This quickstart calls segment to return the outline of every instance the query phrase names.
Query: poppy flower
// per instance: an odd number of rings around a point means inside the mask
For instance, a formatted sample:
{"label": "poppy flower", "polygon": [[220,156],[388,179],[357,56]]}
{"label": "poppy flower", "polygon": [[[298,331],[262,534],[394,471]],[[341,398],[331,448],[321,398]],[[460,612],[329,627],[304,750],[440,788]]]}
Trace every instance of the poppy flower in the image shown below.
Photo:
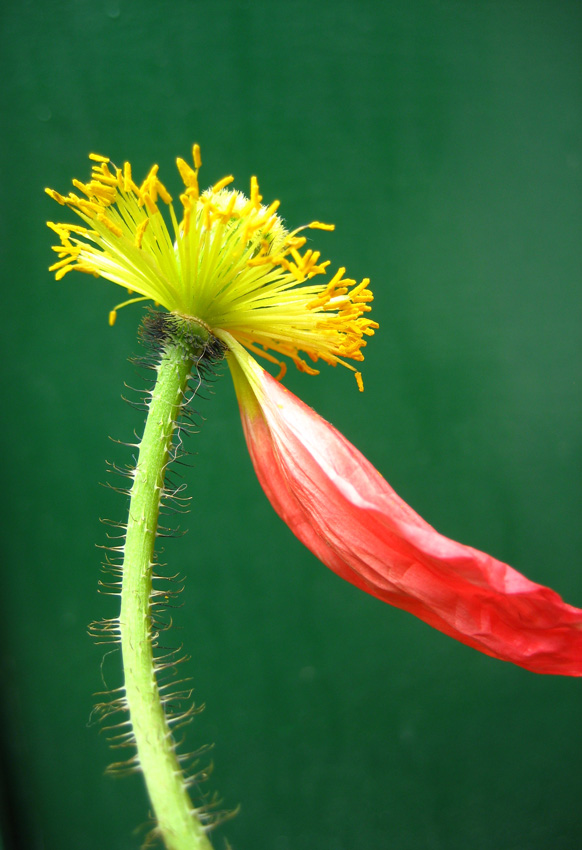
{"label": "poppy flower", "polygon": [[[151,301],[203,327],[226,346],[248,448],[258,479],[275,510],[293,532],[324,564],[350,583],[388,603],[409,612],[449,636],[484,653],[539,673],[582,675],[582,610],[564,603],[553,590],[534,583],[509,566],[484,553],[442,536],[411,509],[353,445],[280,383],[286,368],[281,356],[290,358],[300,370],[315,375],[318,361],[351,368],[361,391],[362,376],[348,360],[362,361],[366,339],[379,326],[368,317],[372,296],[367,278],[358,284],[340,269],[325,285],[312,280],[328,271],[318,252],[305,248],[304,229],[333,229],[318,221],[289,232],[277,213],[278,201],[264,207],[256,179],[252,177],[249,197],[227,188],[234,178],[226,177],[205,192],[199,193],[200,150],[193,146],[193,167],[180,158],[176,161],[185,186],[180,221],[155,165],[139,188],[133,180],[130,164],[115,169],[106,157],[94,155],[90,182],[72,181],[81,194],[47,191],[52,198],[79,214],[85,225],[48,223],[59,237],[58,260],[51,268],[59,279],[73,269],[106,278],[128,289],[131,296],[109,313],[112,325],[120,308],[141,301]],[[264,370],[250,353],[280,365],[277,380]],[[158,202],[167,204],[173,232],[172,237]]]}

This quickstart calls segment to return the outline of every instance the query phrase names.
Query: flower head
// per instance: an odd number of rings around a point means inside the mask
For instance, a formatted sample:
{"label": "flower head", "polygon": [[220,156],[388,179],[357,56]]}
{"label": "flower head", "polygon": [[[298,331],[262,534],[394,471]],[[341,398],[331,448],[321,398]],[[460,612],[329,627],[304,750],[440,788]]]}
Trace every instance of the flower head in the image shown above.
{"label": "flower head", "polygon": [[[282,375],[286,367],[271,352],[291,358],[299,369],[313,374],[317,371],[301,356],[305,353],[311,362],[341,363],[355,372],[361,389],[361,374],[345,359],[362,361],[366,337],[373,334],[377,324],[368,317],[372,295],[366,278],[359,284],[345,277],[343,267],[325,283],[311,282],[317,277],[326,274],[329,261],[321,261],[319,252],[306,247],[305,229],[331,230],[334,226],[315,221],[289,232],[277,212],[279,201],[264,207],[256,178],[252,177],[249,197],[228,187],[234,178],[228,176],[200,194],[197,175],[201,163],[199,146],[193,146],[193,168],[180,158],[176,162],[186,190],[180,195],[182,214],[179,222],[169,193],[158,177],[158,165],[153,167],[140,187],[134,182],[129,162],[117,169],[107,158],[93,154],[92,178],[86,184],[74,179],[73,185],[81,194],[62,195],[49,188],[45,191],[56,201],[71,208],[84,222],[84,226],[48,222],[61,241],[54,249],[60,258],[51,268],[58,280],[73,269],[109,279],[128,289],[131,297],[116,306],[109,315],[113,325],[118,309],[134,302],[150,300],[173,312],[197,319],[216,335],[225,330],[254,353],[279,364]],[[161,210],[163,204],[168,208],[172,236]]]}

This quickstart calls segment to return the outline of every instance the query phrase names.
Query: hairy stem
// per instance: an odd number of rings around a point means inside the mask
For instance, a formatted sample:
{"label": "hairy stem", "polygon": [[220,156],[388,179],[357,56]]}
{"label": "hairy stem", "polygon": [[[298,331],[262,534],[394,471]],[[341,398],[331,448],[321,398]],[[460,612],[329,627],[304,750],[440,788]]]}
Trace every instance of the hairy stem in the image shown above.
{"label": "hairy stem", "polygon": [[131,492],[124,558],[121,597],[120,630],[125,683],[125,695],[137,748],[138,761],[143,772],[160,833],[168,850],[211,850],[211,846],[187,792],[156,681],[152,639],[151,611],[152,569],[157,528],[166,467],[171,458],[172,440],[195,352],[178,343],[168,342],[160,359],[156,383],[152,393]]}

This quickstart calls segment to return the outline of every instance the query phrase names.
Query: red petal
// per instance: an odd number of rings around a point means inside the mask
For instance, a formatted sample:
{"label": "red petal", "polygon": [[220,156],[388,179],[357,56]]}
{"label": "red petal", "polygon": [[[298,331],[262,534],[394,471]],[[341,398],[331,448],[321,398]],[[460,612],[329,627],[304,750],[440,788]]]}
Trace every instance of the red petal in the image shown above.
{"label": "red petal", "polygon": [[339,432],[275,380],[235,343],[231,363],[245,436],[256,474],[274,509],[296,535],[320,560],[343,578],[376,597],[413,614],[444,633],[491,656],[514,663],[534,672],[582,676],[582,610],[566,604],[553,590],[532,582],[509,566],[480,551],[444,537],[423,520],[394,491],[371,464]]}

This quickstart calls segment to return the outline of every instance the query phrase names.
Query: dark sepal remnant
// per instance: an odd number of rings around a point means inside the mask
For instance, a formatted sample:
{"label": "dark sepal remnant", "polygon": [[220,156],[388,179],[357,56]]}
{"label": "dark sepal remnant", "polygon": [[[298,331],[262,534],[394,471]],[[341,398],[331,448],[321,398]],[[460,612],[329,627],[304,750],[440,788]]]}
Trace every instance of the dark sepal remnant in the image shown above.
{"label": "dark sepal remnant", "polygon": [[151,309],[144,316],[140,329],[140,338],[149,350],[149,360],[157,360],[169,344],[183,348],[184,358],[191,358],[199,369],[211,372],[214,365],[225,357],[227,349],[223,342],[213,335],[210,329],[197,318]]}

